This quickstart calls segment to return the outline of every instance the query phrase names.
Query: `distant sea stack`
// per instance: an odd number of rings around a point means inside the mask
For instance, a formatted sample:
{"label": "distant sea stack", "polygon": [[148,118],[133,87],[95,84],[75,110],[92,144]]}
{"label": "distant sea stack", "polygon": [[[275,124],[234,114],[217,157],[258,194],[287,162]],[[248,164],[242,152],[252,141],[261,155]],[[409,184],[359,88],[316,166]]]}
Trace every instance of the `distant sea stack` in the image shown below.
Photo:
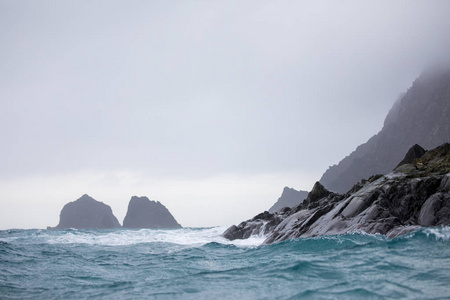
{"label": "distant sea stack", "polygon": [[291,207],[299,205],[308,195],[308,191],[298,191],[292,188],[286,187],[285,187],[280,198],[277,201],[269,210],[270,213],[277,212],[281,210],[282,208],[287,207]]}
{"label": "distant sea stack", "polygon": [[123,224],[123,228],[183,228],[175,219],[166,207],[159,202],[152,201],[145,197],[141,197],[133,196],[130,201],[128,207],[127,213],[124,219]]}
{"label": "distant sea stack", "polygon": [[101,202],[94,199],[86,194],[82,196],[82,197],[75,201],[67,203],[63,208],[60,214],[60,222],[56,227],[48,229],[66,229],[70,228],[81,229],[97,229],[120,228],[121,226],[116,217],[113,215],[111,207]]}
{"label": "distant sea stack", "polygon": [[444,143],[450,142],[450,69],[431,72],[424,72],[419,78],[415,80],[411,88],[395,102],[385,120],[382,130],[363,144],[357,147],[356,150],[337,164],[329,168],[323,175],[320,181],[327,189],[340,193],[345,193],[357,182],[364,178],[368,178],[375,174],[384,174],[395,168],[410,147],[417,143],[426,149],[432,149]]}

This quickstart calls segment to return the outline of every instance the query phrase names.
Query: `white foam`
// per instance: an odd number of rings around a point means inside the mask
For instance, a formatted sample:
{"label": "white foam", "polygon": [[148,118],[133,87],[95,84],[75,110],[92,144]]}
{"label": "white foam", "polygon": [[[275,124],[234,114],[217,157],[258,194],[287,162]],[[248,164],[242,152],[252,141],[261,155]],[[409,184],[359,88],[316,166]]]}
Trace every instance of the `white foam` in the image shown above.
{"label": "white foam", "polygon": [[124,229],[111,231],[87,231],[81,230],[59,231],[51,231],[40,234],[38,238],[45,242],[52,244],[77,244],[100,245],[113,246],[128,245],[159,242],[187,246],[201,246],[213,242],[227,245],[232,244],[237,246],[246,247],[258,246],[262,244],[266,237],[261,235],[251,237],[245,240],[240,240],[230,241],[220,235],[228,228],[226,227],[215,227],[211,228],[188,228],[167,230],[159,229],[151,229],[129,230]]}
{"label": "white foam", "polygon": [[448,241],[450,240],[450,227],[448,226],[445,227],[436,227],[426,228],[424,231],[424,232],[427,236],[428,237],[433,236],[437,239],[435,240]]}

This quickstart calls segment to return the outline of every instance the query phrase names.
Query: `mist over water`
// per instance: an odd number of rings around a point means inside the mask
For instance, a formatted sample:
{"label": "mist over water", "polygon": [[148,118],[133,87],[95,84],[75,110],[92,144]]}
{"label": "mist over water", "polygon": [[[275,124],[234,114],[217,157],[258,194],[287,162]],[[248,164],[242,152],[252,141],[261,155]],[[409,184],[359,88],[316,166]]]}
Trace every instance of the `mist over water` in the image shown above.
{"label": "mist over water", "polygon": [[265,237],[253,237],[248,240],[231,242],[220,236],[224,227],[208,228],[188,228],[173,230],[123,230],[69,230],[61,231],[39,230],[0,230],[0,296],[5,299],[20,298],[30,299],[67,298],[104,298],[125,299],[145,298],[156,299],[262,299],[318,298],[325,299],[387,299],[393,298],[406,299],[415,298],[428,299],[449,297],[450,291],[448,284],[448,270],[450,266],[450,227],[421,229],[410,234],[393,239],[388,239],[382,236],[356,234],[297,239],[270,245],[261,245]]}

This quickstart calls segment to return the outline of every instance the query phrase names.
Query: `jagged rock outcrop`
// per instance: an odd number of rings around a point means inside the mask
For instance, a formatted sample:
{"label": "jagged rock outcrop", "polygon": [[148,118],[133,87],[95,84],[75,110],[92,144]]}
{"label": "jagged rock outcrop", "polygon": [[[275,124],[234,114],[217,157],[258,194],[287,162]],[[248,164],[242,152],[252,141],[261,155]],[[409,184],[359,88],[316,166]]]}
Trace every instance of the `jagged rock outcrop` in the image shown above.
{"label": "jagged rock outcrop", "polygon": [[127,213],[124,219],[123,224],[123,228],[183,228],[175,219],[166,207],[159,202],[152,201],[145,197],[141,197],[133,196],[130,201],[128,207]]}
{"label": "jagged rock outcrop", "polygon": [[96,229],[117,228],[121,227],[116,217],[113,215],[111,207],[101,202],[95,200],[86,194],[75,201],[67,203],[63,208],[60,214],[60,222],[56,227],[48,229],[66,229],[70,228],[81,229]]}
{"label": "jagged rock outcrop", "polygon": [[308,194],[308,192],[304,191],[298,191],[292,188],[286,187],[284,187],[283,191],[281,196],[277,201],[269,210],[270,214],[271,213],[279,211],[285,207],[291,207],[299,205],[306,198]]}
{"label": "jagged rock outcrop", "polygon": [[378,233],[393,237],[403,234],[423,226],[431,226],[450,225],[450,144],[445,144],[435,149],[428,151],[419,158],[413,159],[409,168],[398,168],[389,174],[373,176],[368,180],[364,180],[355,185],[346,195],[340,195],[326,190],[320,183],[316,183],[313,189],[303,203],[291,209],[285,209],[278,213],[263,213],[250,220],[231,227],[224,232],[223,236],[231,240],[241,238],[246,238],[252,235],[267,235],[266,243],[271,243],[293,238],[340,234],[355,232],[363,232],[373,234]]}
{"label": "jagged rock outcrop", "polygon": [[427,151],[420,146],[421,145],[415,144],[414,146],[410,148],[406,154],[404,159],[397,165],[397,167],[401,166],[405,164],[409,164],[413,163],[414,159],[417,159],[422,157],[426,152]]}
{"label": "jagged rock outcrop", "polygon": [[385,120],[382,130],[337,164],[329,168],[323,175],[320,181],[326,188],[339,193],[345,193],[357,182],[364,178],[368,178],[375,174],[385,174],[395,167],[411,145],[418,144],[429,150],[450,141],[450,69],[436,71],[423,73],[419,78],[415,80],[411,88],[395,102]]}

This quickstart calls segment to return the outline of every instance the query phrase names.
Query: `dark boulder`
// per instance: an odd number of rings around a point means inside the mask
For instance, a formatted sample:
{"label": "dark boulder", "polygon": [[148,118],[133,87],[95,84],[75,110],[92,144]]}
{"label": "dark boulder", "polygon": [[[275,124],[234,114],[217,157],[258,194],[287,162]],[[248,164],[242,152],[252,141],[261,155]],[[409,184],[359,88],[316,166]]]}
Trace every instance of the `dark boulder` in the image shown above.
{"label": "dark boulder", "polygon": [[[245,231],[235,225],[233,225],[227,229],[222,235],[224,237],[228,239],[229,240],[243,239],[248,238],[251,233],[246,227],[245,230]],[[245,237],[243,236],[247,235],[249,236]]]}
{"label": "dark boulder", "polygon": [[307,197],[304,201],[303,204],[306,206],[315,206],[319,204],[318,201],[328,197],[329,195],[334,194],[326,189],[320,182],[316,182],[312,189],[309,193]]}
{"label": "dark boulder", "polygon": [[128,207],[127,213],[124,219],[123,224],[123,228],[182,228],[182,226],[177,222],[173,216],[166,207],[159,202],[152,201],[145,197],[141,197],[133,196],[130,201]]}
{"label": "dark boulder", "polygon": [[450,212],[450,195],[442,193],[436,193],[427,199],[421,208],[419,216],[418,221],[421,226],[434,226],[444,224],[449,224]]}
{"label": "dark boulder", "polygon": [[49,229],[69,229],[67,228],[83,229],[98,228],[96,229],[117,228],[121,227],[116,217],[113,215],[111,207],[103,203],[96,200],[85,194],[77,200],[66,204],[63,208],[60,214],[60,223],[55,227]]}
{"label": "dark boulder", "polygon": [[280,212],[270,213],[267,211],[259,214],[253,218],[247,221],[245,221],[236,226],[234,225],[227,229],[223,234],[224,237],[230,240],[241,239],[246,239],[252,236],[259,235],[264,235],[269,233],[273,231],[278,224],[282,221],[284,215],[288,214],[289,210],[283,209],[284,214]]}

